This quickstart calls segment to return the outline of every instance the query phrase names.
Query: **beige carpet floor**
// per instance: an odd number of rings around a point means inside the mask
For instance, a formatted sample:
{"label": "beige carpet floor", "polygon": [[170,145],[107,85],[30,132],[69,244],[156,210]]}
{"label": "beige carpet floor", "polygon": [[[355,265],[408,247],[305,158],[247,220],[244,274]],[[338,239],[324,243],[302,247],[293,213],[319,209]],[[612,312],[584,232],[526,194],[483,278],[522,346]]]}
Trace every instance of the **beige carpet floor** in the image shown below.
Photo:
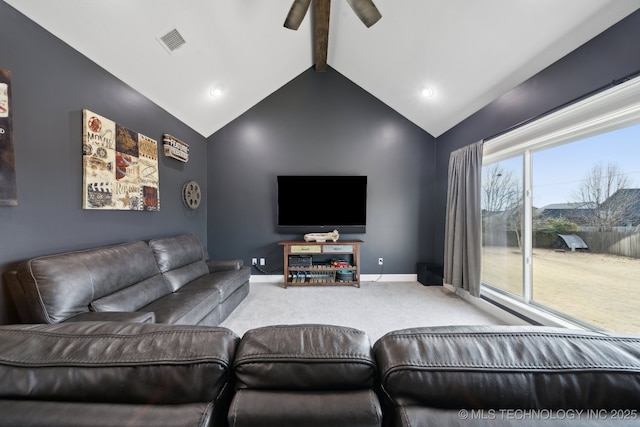
{"label": "beige carpet floor", "polygon": [[240,336],[250,329],[268,325],[285,324],[318,323],[352,327],[367,332],[372,343],[389,331],[421,326],[462,325],[500,325],[504,322],[473,305],[441,286],[424,286],[417,282],[363,282],[360,288],[344,286],[321,287],[317,286],[284,288],[282,283],[252,283],[250,293],[221,325],[230,329]]}

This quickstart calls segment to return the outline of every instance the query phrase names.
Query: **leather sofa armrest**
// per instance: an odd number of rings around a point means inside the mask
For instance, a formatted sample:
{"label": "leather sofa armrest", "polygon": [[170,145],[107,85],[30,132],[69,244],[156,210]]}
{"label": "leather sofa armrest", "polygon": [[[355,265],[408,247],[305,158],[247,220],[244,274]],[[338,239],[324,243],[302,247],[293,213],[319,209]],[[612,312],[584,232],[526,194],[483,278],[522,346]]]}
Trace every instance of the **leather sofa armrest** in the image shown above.
{"label": "leather sofa armrest", "polygon": [[155,312],[82,312],[67,319],[63,322],[82,322],[86,321],[107,322],[112,321],[116,322],[137,323],[155,323]]}
{"label": "leather sofa armrest", "polygon": [[220,271],[239,270],[243,265],[243,261],[240,259],[233,259],[231,260],[207,260],[206,262],[210,273]]}
{"label": "leather sofa armrest", "polygon": [[31,306],[26,294],[17,276],[17,271],[14,270],[4,273],[3,278],[17,312],[22,323],[42,323],[42,320],[32,313],[36,308]]}

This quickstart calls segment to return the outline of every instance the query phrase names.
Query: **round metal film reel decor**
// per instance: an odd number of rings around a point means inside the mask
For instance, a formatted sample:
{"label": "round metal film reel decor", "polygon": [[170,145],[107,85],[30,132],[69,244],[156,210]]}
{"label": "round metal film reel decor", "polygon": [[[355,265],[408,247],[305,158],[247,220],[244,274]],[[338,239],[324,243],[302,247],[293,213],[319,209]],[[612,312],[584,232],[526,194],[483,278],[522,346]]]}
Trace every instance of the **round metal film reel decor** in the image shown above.
{"label": "round metal film reel decor", "polygon": [[182,196],[183,202],[186,207],[190,209],[196,209],[199,205],[201,201],[201,191],[199,185],[196,181],[189,181],[184,184],[182,192]]}

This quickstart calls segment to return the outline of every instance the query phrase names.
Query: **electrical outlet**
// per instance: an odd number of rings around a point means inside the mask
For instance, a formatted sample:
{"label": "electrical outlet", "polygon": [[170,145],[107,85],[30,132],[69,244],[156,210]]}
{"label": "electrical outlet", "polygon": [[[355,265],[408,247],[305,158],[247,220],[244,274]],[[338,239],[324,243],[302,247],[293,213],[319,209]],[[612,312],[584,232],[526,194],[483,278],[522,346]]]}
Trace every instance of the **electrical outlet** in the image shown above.
{"label": "electrical outlet", "polygon": [[253,265],[257,265],[257,258],[252,258],[251,264]]}
{"label": "electrical outlet", "polygon": [[379,258],[378,259],[378,265],[383,265],[383,258],[381,257]]}
{"label": "electrical outlet", "polygon": [[265,266],[266,264],[265,258],[260,258],[260,264],[261,266]]}

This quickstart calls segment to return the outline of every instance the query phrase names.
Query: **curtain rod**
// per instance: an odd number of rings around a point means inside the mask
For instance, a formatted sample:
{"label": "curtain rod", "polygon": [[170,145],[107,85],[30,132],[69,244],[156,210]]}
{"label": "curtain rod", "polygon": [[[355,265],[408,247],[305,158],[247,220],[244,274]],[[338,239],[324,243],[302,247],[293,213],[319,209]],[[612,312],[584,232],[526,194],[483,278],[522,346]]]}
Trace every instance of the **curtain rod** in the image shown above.
{"label": "curtain rod", "polygon": [[529,118],[514,125],[500,131],[482,140],[485,143],[500,136],[540,119],[546,116],[590,97],[596,94],[609,89],[640,76],[640,70],[636,71],[618,79],[614,79],[612,82],[598,88],[562,104],[545,112]]}

